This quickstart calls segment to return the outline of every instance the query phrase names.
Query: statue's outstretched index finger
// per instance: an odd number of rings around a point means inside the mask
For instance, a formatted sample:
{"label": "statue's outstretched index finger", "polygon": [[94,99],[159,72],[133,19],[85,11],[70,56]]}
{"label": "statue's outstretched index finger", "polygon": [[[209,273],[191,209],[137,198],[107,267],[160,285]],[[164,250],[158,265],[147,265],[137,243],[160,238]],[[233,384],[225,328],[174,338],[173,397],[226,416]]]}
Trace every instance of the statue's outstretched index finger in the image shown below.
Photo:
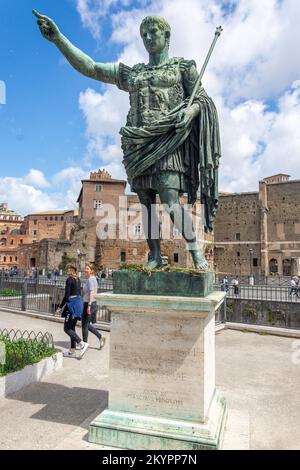
{"label": "statue's outstretched index finger", "polygon": [[39,13],[38,11],[33,9],[32,12],[38,19],[48,19],[48,17]]}

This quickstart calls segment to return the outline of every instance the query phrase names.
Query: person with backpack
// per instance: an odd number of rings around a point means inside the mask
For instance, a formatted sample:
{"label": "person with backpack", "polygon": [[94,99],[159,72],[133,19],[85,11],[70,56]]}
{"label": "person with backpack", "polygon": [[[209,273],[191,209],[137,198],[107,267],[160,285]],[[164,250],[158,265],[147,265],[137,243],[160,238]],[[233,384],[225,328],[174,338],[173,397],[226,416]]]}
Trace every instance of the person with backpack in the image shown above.
{"label": "person with backpack", "polygon": [[84,296],[83,298],[84,306],[82,318],[82,329],[83,341],[87,342],[89,332],[93,333],[99,340],[99,349],[103,348],[106,339],[101,334],[91,323],[96,323],[97,305],[95,298],[95,294],[97,294],[98,286],[97,280],[94,274],[94,268],[91,263],[87,263],[85,267],[85,271],[86,281],[83,286],[83,290]]}
{"label": "person with backpack", "polygon": [[[64,297],[57,312],[63,317],[65,318],[64,327],[64,331],[71,338],[70,350],[64,353],[64,357],[81,358],[88,348],[87,342],[81,340],[81,339],[76,332],[76,322],[82,318],[83,310],[83,304],[81,296],[81,283],[77,273],[77,267],[68,264],[67,271],[68,276],[66,281]],[[80,350],[78,357],[76,354],[76,344],[78,344]]]}

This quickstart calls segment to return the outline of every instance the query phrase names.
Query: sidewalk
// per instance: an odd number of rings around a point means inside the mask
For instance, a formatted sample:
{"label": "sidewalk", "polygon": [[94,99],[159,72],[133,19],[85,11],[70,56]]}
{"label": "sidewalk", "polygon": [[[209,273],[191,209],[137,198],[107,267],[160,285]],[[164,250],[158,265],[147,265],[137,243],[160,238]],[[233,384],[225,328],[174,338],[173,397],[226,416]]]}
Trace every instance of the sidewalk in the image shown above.
{"label": "sidewalk", "polygon": [[[99,341],[91,334],[89,338],[90,348],[81,360],[65,358],[63,368],[49,376],[44,382],[33,384],[13,395],[0,401],[0,449],[52,449],[56,447],[84,422],[89,416],[94,417],[107,406],[108,365],[109,335],[105,332],[107,340],[105,347],[101,351],[95,348],[99,346]],[[63,331],[63,325],[58,323],[23,316],[0,311],[0,328],[40,331],[44,332],[48,331],[53,335],[57,349],[65,349],[69,345],[67,337]],[[80,328],[77,329],[80,335]]]}
{"label": "sidewalk", "polygon": [[[299,343],[297,356],[300,361],[300,342],[296,339],[229,330],[221,330],[216,336],[216,380],[218,389],[226,398],[229,410],[229,429],[226,449],[234,442],[234,434],[241,434],[247,425],[251,449],[300,449],[300,364],[293,363],[292,356],[295,351],[295,342]],[[91,347],[81,361],[65,358],[63,368],[53,374],[44,382],[28,386],[18,393],[0,401],[0,449],[94,449],[99,447],[87,443],[86,436],[89,422],[107,406],[109,333],[105,332],[107,342],[103,350],[92,349],[99,344],[91,334],[90,341]],[[0,328],[10,328],[48,332],[53,334],[57,348],[68,348],[68,341],[61,324],[0,311]]]}

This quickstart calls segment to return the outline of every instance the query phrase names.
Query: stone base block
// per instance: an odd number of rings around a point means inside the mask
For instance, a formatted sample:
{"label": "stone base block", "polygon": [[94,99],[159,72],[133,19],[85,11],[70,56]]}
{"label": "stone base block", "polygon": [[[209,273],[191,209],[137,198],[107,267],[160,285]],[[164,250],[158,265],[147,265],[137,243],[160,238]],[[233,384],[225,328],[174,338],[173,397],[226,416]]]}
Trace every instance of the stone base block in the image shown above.
{"label": "stone base block", "polygon": [[206,423],[202,424],[194,421],[176,420],[160,417],[155,417],[120,411],[106,410],[99,415],[91,424],[89,430],[89,442],[103,445],[111,447],[116,447],[124,449],[145,450],[216,450],[222,447],[223,438],[227,414],[226,404],[225,399],[216,392],[213,398],[209,412],[209,417]]}
{"label": "stone base block", "polygon": [[146,272],[133,272],[124,270],[114,271],[113,280],[114,294],[147,295],[166,296],[205,297],[213,292],[214,273],[210,272],[198,272],[198,274],[186,272],[152,272],[150,277]]}

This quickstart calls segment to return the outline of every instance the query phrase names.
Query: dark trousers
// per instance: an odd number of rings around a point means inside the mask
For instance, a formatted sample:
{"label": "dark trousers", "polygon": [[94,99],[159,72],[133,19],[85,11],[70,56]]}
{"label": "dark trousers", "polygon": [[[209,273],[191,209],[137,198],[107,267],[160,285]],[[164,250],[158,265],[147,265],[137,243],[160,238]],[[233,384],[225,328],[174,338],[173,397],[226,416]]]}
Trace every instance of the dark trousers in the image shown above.
{"label": "dark trousers", "polygon": [[234,293],[235,295],[239,295],[239,286],[235,285],[234,288]]}
{"label": "dark trousers", "polygon": [[73,319],[70,314],[68,314],[65,320],[64,327],[64,332],[70,337],[71,341],[71,348],[75,348],[76,342],[78,345],[81,341],[80,337],[77,334],[75,328],[76,328],[76,324],[78,319]]}
{"label": "dark trousers", "polygon": [[89,316],[87,312],[88,304],[86,301],[84,304],[84,308],[81,323],[82,321],[82,329],[83,341],[87,343],[88,337],[88,333],[90,332],[92,333],[100,340],[102,336],[98,330],[93,326],[91,324],[91,320],[93,316],[94,310],[95,309],[97,309],[97,303],[93,302],[91,306],[91,313]]}

